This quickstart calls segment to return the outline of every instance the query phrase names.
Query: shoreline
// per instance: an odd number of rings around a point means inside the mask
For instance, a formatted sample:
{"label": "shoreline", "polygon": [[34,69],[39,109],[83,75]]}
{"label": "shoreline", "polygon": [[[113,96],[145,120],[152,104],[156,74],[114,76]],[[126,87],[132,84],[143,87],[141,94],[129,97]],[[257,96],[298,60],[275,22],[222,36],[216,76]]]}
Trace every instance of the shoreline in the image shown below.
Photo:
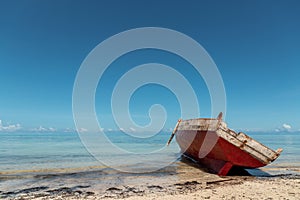
{"label": "shoreline", "polygon": [[[40,199],[104,199],[109,200],[116,199],[141,200],[160,199],[249,199],[300,199],[300,179],[299,168],[295,167],[288,168],[264,168],[261,175],[253,176],[232,176],[220,177],[214,174],[208,173],[205,169],[190,163],[181,162],[173,165],[152,173],[138,174],[121,173],[110,169],[105,170],[97,169],[98,170],[65,173],[57,174],[38,174],[31,178],[26,178],[19,179],[15,177],[11,179],[4,179],[8,175],[0,176],[0,199],[14,199],[19,200]],[[280,169],[283,173],[265,176],[266,172],[272,172],[277,169]]]}

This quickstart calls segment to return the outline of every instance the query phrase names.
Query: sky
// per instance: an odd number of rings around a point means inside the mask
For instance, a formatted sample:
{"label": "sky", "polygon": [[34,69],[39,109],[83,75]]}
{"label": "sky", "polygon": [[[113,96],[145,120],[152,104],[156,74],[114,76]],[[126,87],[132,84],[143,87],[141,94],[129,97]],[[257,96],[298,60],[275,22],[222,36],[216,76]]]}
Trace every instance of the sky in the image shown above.
{"label": "sky", "polygon": [[[192,38],[204,47],[216,64],[223,80],[226,92],[226,121],[231,128],[245,130],[267,131],[300,130],[300,23],[300,2],[295,0],[283,1],[143,1],[69,1],[30,0],[26,1],[0,0],[0,82],[1,86],[0,101],[0,131],[33,130],[41,131],[70,130],[75,128],[72,111],[72,99],[73,85],[78,71],[84,59],[99,43],[116,34],[133,28],[150,27],[160,27],[179,31]],[[110,104],[112,89],[123,73],[140,64],[152,62],[163,63],[179,71],[190,81],[200,102],[200,117],[210,116],[210,97],[203,79],[197,76],[191,65],[172,53],[149,49],[130,53],[117,59],[105,73],[99,84],[96,95],[96,108],[98,119],[105,129],[115,129]],[[143,126],[149,123],[148,109],[154,104],[163,104],[167,113],[167,120],[165,125],[167,129],[174,127],[177,119],[181,117],[178,100],[168,89],[157,85],[145,85],[134,93],[129,105],[132,118],[138,124]]]}

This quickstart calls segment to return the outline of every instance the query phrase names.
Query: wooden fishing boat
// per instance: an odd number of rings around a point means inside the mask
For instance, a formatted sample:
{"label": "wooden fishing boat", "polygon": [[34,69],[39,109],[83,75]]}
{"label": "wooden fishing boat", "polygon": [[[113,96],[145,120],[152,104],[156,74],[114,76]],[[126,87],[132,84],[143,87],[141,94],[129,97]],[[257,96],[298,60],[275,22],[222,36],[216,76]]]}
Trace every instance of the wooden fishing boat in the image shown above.
{"label": "wooden fishing boat", "polygon": [[186,120],[178,120],[175,128],[168,142],[168,145],[176,134],[176,140],[180,147],[182,153],[189,158],[197,161],[216,173],[221,176],[226,176],[233,167],[250,168],[255,168],[262,167],[274,161],[281,153],[282,149],[275,151],[269,148],[243,133],[237,133],[227,127],[226,123],[222,121],[222,114],[221,112],[217,118],[202,118]]}

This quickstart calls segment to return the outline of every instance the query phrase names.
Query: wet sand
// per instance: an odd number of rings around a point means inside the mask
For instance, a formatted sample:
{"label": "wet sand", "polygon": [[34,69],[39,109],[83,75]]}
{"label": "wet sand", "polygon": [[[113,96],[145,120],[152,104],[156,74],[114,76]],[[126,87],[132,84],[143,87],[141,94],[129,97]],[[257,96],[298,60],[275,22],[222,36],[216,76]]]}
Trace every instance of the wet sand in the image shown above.
{"label": "wet sand", "polygon": [[[266,172],[257,170],[261,173],[257,176],[232,176],[222,177],[209,173],[207,170],[189,162],[178,162],[173,165],[156,172],[140,174],[134,174],[122,173],[109,169],[94,169],[90,171],[59,173],[31,174],[0,174],[0,199],[108,199],[123,199],[125,198],[129,200],[142,199],[148,200],[153,199],[300,199],[300,177],[297,173],[298,168],[290,169],[285,168],[278,169],[266,168]],[[276,175],[271,174],[277,170]]]}

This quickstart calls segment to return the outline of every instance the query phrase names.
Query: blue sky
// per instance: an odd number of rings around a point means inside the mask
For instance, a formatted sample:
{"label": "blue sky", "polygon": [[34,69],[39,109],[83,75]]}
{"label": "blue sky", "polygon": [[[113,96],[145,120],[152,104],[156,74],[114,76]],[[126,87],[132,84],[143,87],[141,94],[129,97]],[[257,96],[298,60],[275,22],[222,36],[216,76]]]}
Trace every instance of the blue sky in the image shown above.
{"label": "blue sky", "polygon": [[[227,97],[227,109],[226,120],[230,127],[237,129],[264,130],[286,129],[293,130],[300,130],[300,53],[300,3],[295,1],[154,1],[9,1],[1,0],[0,5],[0,82],[1,86],[0,107],[0,128],[6,127],[29,129],[53,128],[57,129],[74,128],[72,113],[72,91],[76,74],[83,60],[94,47],[112,35],[129,29],[141,27],[162,27],[179,31],[193,38],[203,46],[214,60],[223,78]],[[114,78],[121,76],[124,70],[139,64],[156,61],[169,65],[183,73],[191,82],[201,102],[201,115],[206,116],[210,114],[209,94],[201,77],[195,77],[192,69],[186,70],[179,66],[189,66],[183,60],[165,52],[153,51],[146,51],[129,55],[116,61],[107,72],[103,81],[103,92],[98,92],[95,98],[106,99],[105,103],[99,100],[96,105],[98,118],[109,128],[114,128],[108,103]],[[155,103],[162,103],[168,112],[166,127],[173,127],[180,114],[177,100],[167,89],[155,85],[142,87],[133,97],[130,106],[134,121],[142,125],[149,123],[148,112],[149,106]]]}

